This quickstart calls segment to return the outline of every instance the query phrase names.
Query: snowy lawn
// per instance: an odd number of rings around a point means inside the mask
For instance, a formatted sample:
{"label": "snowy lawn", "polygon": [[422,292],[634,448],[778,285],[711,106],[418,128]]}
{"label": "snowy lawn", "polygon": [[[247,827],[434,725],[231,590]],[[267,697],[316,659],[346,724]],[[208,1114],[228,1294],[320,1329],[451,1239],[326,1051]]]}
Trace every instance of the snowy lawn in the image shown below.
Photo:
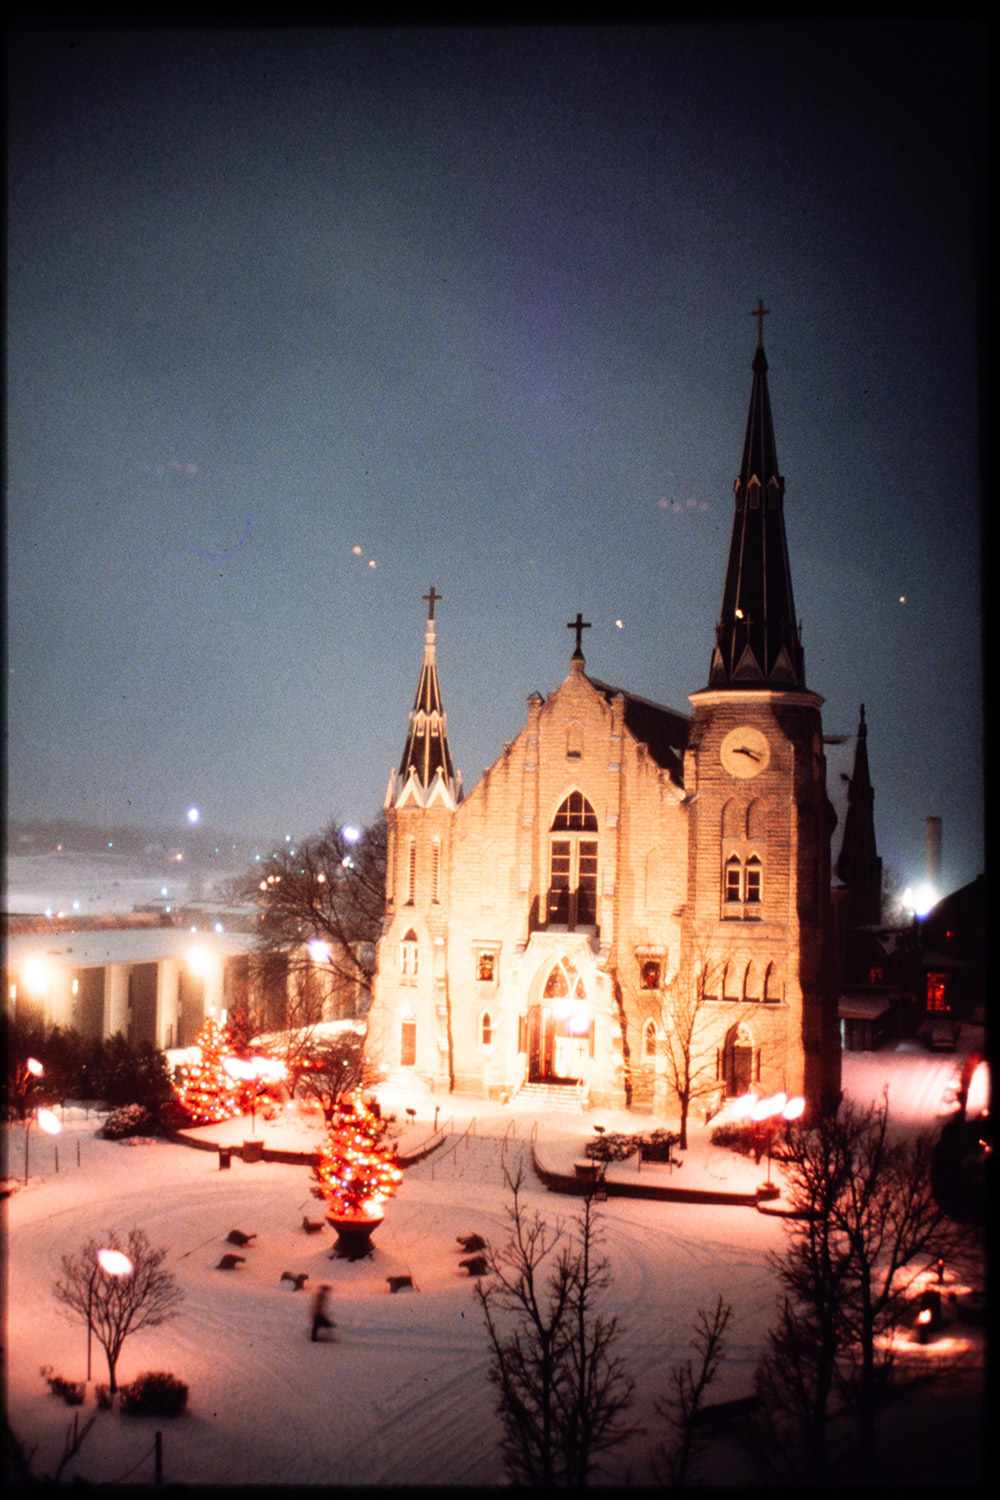
{"label": "snowy lawn", "polygon": [[[384,1110],[396,1114],[400,1149],[409,1150],[429,1135],[436,1111],[454,1134],[443,1150],[408,1170],[375,1238],[375,1256],[355,1263],[330,1258],[332,1230],[307,1235],[301,1219],[323,1217],[305,1167],[240,1161],[220,1171],[214,1154],[159,1141],[128,1145],[100,1140],[95,1116],[68,1108],[59,1142],[32,1130],[29,1183],[23,1186],[23,1133],[10,1130],[8,1172],[22,1184],[5,1203],[8,1244],[8,1409],[11,1426],[41,1475],[55,1471],[73,1412],[47,1389],[39,1366],[82,1381],[86,1367],[86,1328],[62,1317],[50,1293],[64,1251],[76,1252],[87,1237],[138,1226],[169,1252],[166,1262],[186,1294],[177,1318],[126,1341],[119,1367],[120,1384],[148,1369],[169,1370],[190,1385],[189,1412],[177,1420],[132,1418],[96,1409],[91,1390],[79,1420],[97,1414],[96,1426],[62,1475],[97,1482],[152,1481],[154,1432],[163,1431],[163,1480],[193,1484],[487,1484],[503,1482],[484,1327],[456,1237],[474,1231],[495,1242],[506,1233],[502,1167],[525,1166],[527,1198],[551,1221],[573,1219],[576,1200],[547,1193],[530,1171],[529,1137],[537,1117],[536,1151],[542,1164],[569,1171],[598,1123],[610,1130],[644,1131],[664,1122],[626,1112],[539,1116],[469,1100],[383,1091]],[[734,1305],[727,1354],[712,1400],[747,1394],[773,1312],[777,1281],[767,1256],[782,1247],[784,1223],[751,1209],[612,1198],[601,1205],[602,1228],[615,1282],[606,1300],[628,1331],[622,1346],[638,1388],[633,1418],[649,1431],[607,1458],[602,1477],[611,1482],[648,1480],[647,1454],[660,1435],[653,1407],[671,1366],[686,1357],[694,1316],[722,1295]],[[852,1097],[876,1099],[888,1078],[891,1109],[907,1127],[936,1121],[962,1059],[906,1048],[845,1058],[845,1088]],[[767,1169],[708,1145],[708,1130],[698,1124],[681,1170],[643,1165],[642,1178],[753,1191]],[[320,1123],[291,1113],[272,1123],[256,1119],[255,1133],[269,1145],[313,1150],[321,1136]],[[320,1279],[332,1283],[337,1341],[309,1343],[309,1291]],[[750,1482],[735,1449],[719,1442],[713,1458],[717,1482]],[[235,1272],[215,1269],[232,1228],[257,1235]],[[202,1132],[223,1143],[249,1139],[252,1123],[247,1118]],[[981,1364],[981,1335],[956,1324],[951,1343]],[[925,1476],[930,1459],[907,1437],[908,1465]],[[417,1290],[391,1296],[386,1277],[410,1274]],[[309,1276],[300,1293],[280,1284],[284,1270]],[[94,1343],[93,1381],[107,1381],[103,1351]],[[967,1397],[948,1427],[960,1432]],[[635,1175],[634,1160],[612,1170]]]}

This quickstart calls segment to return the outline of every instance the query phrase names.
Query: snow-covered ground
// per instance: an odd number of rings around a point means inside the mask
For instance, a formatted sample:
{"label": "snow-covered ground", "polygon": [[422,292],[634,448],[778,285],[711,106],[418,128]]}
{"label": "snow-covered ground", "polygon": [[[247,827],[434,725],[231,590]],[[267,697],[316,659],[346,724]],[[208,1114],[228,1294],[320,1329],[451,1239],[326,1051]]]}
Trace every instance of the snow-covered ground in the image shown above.
{"label": "snow-covered ground", "polygon": [[[572,1221],[576,1200],[548,1193],[530,1171],[530,1137],[543,1165],[569,1170],[598,1124],[631,1132],[661,1123],[635,1114],[545,1115],[453,1098],[380,1090],[404,1153],[427,1137],[437,1119],[453,1134],[444,1148],[408,1170],[377,1234],[371,1260],[330,1260],[332,1233],[305,1234],[302,1216],[322,1217],[305,1167],[240,1161],[220,1171],[215,1155],[160,1141],[132,1144],[102,1141],[95,1116],[70,1107],[58,1139],[31,1132],[28,1184],[23,1184],[23,1134],[9,1132],[9,1171],[22,1185],[5,1203],[8,1244],[8,1410],[12,1428],[41,1475],[55,1471],[73,1414],[38,1374],[43,1363],[72,1380],[85,1376],[86,1328],[62,1318],[50,1293],[62,1254],[109,1229],[140,1227],[169,1250],[167,1262],[185,1292],[178,1317],[127,1341],[118,1370],[122,1382],[148,1369],[170,1370],[190,1385],[189,1413],[173,1421],[130,1418],[104,1410],[62,1480],[152,1482],[154,1431],[162,1431],[163,1479],[188,1484],[484,1485],[503,1482],[485,1330],[455,1237],[475,1230],[495,1242],[506,1233],[503,1169],[525,1164],[527,1201],[550,1221]],[[768,1256],[783,1245],[784,1222],[751,1209],[611,1198],[600,1209],[604,1244],[614,1278],[605,1303],[626,1328],[622,1347],[638,1389],[633,1418],[648,1430],[608,1457],[601,1477],[611,1483],[648,1481],[648,1454],[662,1433],[653,1409],[671,1366],[685,1358],[695,1315],[722,1294],[735,1308],[715,1401],[746,1394],[773,1315],[777,1282]],[[982,1334],[956,1321],[920,1358],[960,1355],[969,1368],[942,1393],[907,1400],[885,1420],[906,1425],[905,1442],[894,1442],[893,1477],[899,1482],[962,1482],[977,1477],[967,1448],[976,1441],[977,1384],[982,1387]],[[908,1128],[939,1119],[961,1062],[904,1045],[892,1051],[845,1057],[845,1090],[859,1100],[877,1099],[888,1081],[891,1113]],[[641,1172],[683,1185],[754,1189],[766,1169],[710,1146],[706,1128],[696,1124],[682,1170],[644,1165]],[[317,1119],[292,1111],[254,1128],[268,1145],[314,1149],[322,1135]],[[338,1341],[312,1344],[308,1338],[309,1288],[322,1279],[332,1283]],[[753,1483],[736,1448],[716,1441],[709,1476],[717,1483]],[[234,1272],[215,1269],[233,1227],[257,1236]],[[202,1132],[223,1143],[251,1137],[247,1118]],[[390,1295],[387,1276],[410,1273],[415,1292]],[[281,1285],[282,1271],[309,1275],[298,1294]],[[102,1352],[94,1345],[94,1380],[107,1380]],[[90,1392],[80,1420],[97,1411]],[[984,1102],[978,1077],[972,1108]],[[634,1162],[613,1169],[635,1175]]]}

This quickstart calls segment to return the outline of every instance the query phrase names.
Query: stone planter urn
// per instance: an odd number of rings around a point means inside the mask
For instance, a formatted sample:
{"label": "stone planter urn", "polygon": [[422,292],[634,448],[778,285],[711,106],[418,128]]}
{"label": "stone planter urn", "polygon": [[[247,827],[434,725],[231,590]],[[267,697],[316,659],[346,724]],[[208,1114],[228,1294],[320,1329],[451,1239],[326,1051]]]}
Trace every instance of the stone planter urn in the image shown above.
{"label": "stone planter urn", "polygon": [[383,1220],[383,1216],[345,1215],[330,1211],[326,1215],[327,1220],[336,1232],[336,1240],[333,1254],[339,1258],[346,1258],[353,1261],[372,1255],[371,1236]]}

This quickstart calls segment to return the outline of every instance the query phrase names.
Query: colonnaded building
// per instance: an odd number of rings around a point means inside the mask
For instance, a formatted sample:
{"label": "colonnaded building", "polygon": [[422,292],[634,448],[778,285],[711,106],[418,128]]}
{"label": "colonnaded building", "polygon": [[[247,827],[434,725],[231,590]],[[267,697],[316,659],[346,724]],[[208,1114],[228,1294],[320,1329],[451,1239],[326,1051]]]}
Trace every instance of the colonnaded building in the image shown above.
{"label": "colonnaded building", "polygon": [[840,1087],[840,1053],[830,900],[830,842],[836,819],[827,797],[820,696],[808,688],[794,603],[762,339],[758,336],[743,457],[737,480],[731,548],[707,684],[690,694],[690,715],[651,702],[587,673],[579,614],[569,674],[548,697],[528,697],[526,725],[467,797],[453,766],[437,671],[434,588],[430,590],[423,663],[402,760],[390,779],[385,803],[389,834],[386,912],[369,1023],[369,1052],[391,1080],[503,1098],[539,1083],[604,1107],[677,1108],[670,1075],[688,1057],[700,1106],[748,1091],[802,1093],[814,1110],[835,1107]]}

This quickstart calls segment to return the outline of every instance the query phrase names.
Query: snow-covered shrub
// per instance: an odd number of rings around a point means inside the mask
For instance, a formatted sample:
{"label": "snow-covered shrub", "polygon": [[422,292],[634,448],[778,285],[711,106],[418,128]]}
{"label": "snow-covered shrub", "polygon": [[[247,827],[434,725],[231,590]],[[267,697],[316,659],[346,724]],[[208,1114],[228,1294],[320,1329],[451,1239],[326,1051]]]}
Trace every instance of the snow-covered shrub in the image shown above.
{"label": "snow-covered shrub", "polygon": [[52,1393],[61,1397],[67,1405],[74,1406],[82,1405],[85,1399],[86,1389],[85,1383],[69,1381],[60,1375],[53,1372],[51,1365],[43,1365],[40,1372],[48,1384]]}
{"label": "snow-covered shrub", "polygon": [[148,1135],[157,1133],[157,1123],[144,1105],[130,1104],[115,1110],[106,1118],[100,1133],[106,1139],[117,1140],[139,1135]]}
{"label": "snow-covered shrub", "polygon": [[189,1389],[187,1385],[168,1372],[144,1372],[133,1381],[120,1388],[121,1411],[128,1415],[152,1415],[162,1417],[179,1416],[186,1407]]}

